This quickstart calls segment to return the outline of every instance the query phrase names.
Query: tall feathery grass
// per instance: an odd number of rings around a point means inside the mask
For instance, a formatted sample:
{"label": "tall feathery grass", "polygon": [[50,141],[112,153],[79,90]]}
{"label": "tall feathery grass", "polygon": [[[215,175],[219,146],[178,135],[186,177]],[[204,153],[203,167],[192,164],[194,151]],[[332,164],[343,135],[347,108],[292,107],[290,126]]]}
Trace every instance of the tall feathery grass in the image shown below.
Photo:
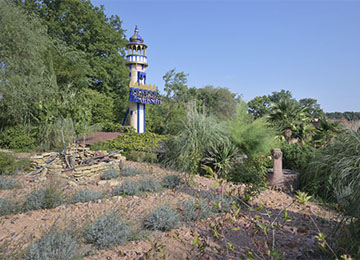
{"label": "tall feathery grass", "polygon": [[339,251],[345,250],[355,259],[359,259],[360,255],[360,163],[360,130],[342,133],[331,143],[318,152],[307,168],[305,173],[301,177],[302,189],[317,195],[327,201],[337,202],[339,208],[344,214],[342,229],[342,235],[339,239]]}
{"label": "tall feathery grass", "polygon": [[205,152],[213,145],[226,142],[227,138],[224,132],[223,126],[217,121],[215,117],[206,115],[198,112],[194,103],[188,104],[187,119],[186,121],[182,121],[180,129],[176,135],[168,140],[166,147],[166,151],[161,158],[161,162],[166,166],[183,171],[187,171],[193,174],[199,172],[200,166],[200,162],[203,157]]}

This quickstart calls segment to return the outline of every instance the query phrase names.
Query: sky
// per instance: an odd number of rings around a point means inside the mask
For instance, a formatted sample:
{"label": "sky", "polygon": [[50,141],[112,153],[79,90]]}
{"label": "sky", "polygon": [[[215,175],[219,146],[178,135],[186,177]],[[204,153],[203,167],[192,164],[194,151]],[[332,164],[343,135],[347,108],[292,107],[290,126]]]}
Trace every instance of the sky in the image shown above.
{"label": "sky", "polygon": [[244,100],[248,101],[257,96],[267,95],[282,89],[289,90],[296,99],[311,97],[317,100],[325,112],[360,111],[360,0],[349,1],[345,0],[212,0],[102,0],[90,0],[95,6],[104,5],[106,15],[118,15],[123,22],[122,26],[126,31],[127,38],[133,35],[134,27],[138,25],[140,34],[148,46],[147,53],[148,60],[147,83],[155,84],[162,92],[164,86],[163,75],[171,69],[188,74],[188,87],[200,88],[209,85],[216,87],[226,87],[232,92],[242,95]]}

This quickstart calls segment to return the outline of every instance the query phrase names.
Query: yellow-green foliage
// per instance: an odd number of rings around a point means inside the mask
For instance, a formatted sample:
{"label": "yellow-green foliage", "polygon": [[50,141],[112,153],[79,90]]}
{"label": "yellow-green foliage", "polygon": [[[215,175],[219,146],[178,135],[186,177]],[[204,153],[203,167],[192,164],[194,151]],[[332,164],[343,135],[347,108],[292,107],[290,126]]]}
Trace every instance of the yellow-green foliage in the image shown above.
{"label": "yellow-green foliage", "polygon": [[108,141],[99,143],[92,146],[91,149],[96,150],[104,150],[111,151],[118,150],[122,149],[125,155],[133,151],[156,151],[159,147],[159,143],[165,141],[168,137],[168,136],[151,133],[145,132],[147,133],[132,133],[124,135]]}
{"label": "yellow-green foliage", "polygon": [[236,115],[233,120],[229,121],[228,127],[227,127],[232,140],[242,151],[250,157],[261,155],[265,155],[271,152],[271,148],[275,147],[277,143],[276,139],[277,133],[276,129],[273,128],[267,123],[265,118],[259,118],[255,120],[246,112],[247,107],[241,105],[238,109]]}

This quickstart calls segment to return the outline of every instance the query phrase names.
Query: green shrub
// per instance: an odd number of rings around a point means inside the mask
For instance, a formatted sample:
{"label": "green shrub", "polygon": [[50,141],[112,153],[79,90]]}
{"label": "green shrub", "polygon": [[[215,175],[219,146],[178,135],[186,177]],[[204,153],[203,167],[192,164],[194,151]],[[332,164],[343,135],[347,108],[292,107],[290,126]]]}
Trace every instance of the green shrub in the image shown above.
{"label": "green shrub", "polygon": [[14,149],[24,151],[28,151],[32,149],[33,149],[36,140],[32,132],[32,129],[26,128],[22,125],[19,125],[5,129],[1,134],[0,132],[0,147],[3,148],[10,149]]}
{"label": "green shrub", "polygon": [[199,200],[193,200],[187,201],[183,204],[181,213],[185,221],[194,221],[198,219],[208,218],[211,215],[212,207],[210,206],[208,201],[201,199]]}
{"label": "green shrub", "polygon": [[54,185],[51,185],[47,187],[47,188],[35,190],[30,193],[27,198],[24,205],[24,208],[26,211],[33,210],[41,209],[54,208],[64,203],[63,194],[62,192],[57,189]]}
{"label": "green shrub", "polygon": [[163,205],[153,211],[143,220],[143,224],[146,229],[152,230],[169,231],[172,229],[179,227],[180,223],[180,217],[177,211],[172,209],[167,205]]}
{"label": "green shrub", "polygon": [[245,104],[240,105],[234,118],[228,122],[227,129],[228,133],[231,137],[232,142],[236,144],[240,150],[244,152],[249,158],[254,157],[261,155],[265,155],[270,154],[272,148],[276,146],[277,144],[276,138],[278,134],[278,131],[267,123],[265,117],[254,120],[252,118],[247,112],[247,108]]}
{"label": "green shrub", "polygon": [[85,232],[84,236],[86,243],[93,244],[100,248],[106,248],[127,242],[131,233],[131,229],[127,223],[120,219],[118,215],[113,212],[101,216],[85,228]]}
{"label": "green shrub", "polygon": [[8,190],[13,189],[17,187],[17,185],[13,178],[5,177],[0,176],[0,190]]}
{"label": "green shrub", "polygon": [[125,180],[122,184],[115,187],[113,191],[113,195],[115,196],[124,195],[132,195],[130,196],[136,195],[139,191],[139,185],[137,182],[129,180]]}
{"label": "green shrub", "polygon": [[181,183],[181,179],[176,175],[166,175],[162,180],[162,186],[163,186],[167,188],[172,189],[176,187]]}
{"label": "green shrub", "polygon": [[51,230],[50,232],[44,234],[39,241],[31,244],[28,249],[26,255],[25,260],[64,260],[75,259],[78,249],[78,245],[76,240],[71,233],[67,232],[60,232],[55,230]]}
{"label": "green shrub", "polygon": [[283,168],[289,169],[300,172],[304,172],[306,167],[313,158],[315,155],[316,149],[311,146],[306,144],[302,145],[296,143],[294,144],[290,144],[284,143],[281,148],[281,149],[283,153]]}
{"label": "green shrub", "polygon": [[232,169],[235,162],[239,155],[239,151],[235,145],[228,140],[223,143],[218,143],[210,146],[206,152],[205,152],[204,156],[201,161],[201,164],[210,167],[218,176],[223,178],[227,178]]}
{"label": "green shrub", "polygon": [[146,162],[153,163],[157,162],[157,154],[155,153],[149,152],[135,151],[130,151],[126,157],[128,160],[138,162]]}
{"label": "green shrub", "polygon": [[120,173],[114,169],[112,168],[105,170],[101,176],[100,177],[101,180],[109,180],[113,178],[116,178],[120,176]]}
{"label": "green shrub", "polygon": [[125,134],[116,138],[112,140],[107,141],[98,143],[92,146],[91,145],[91,149],[96,150],[108,150],[106,151],[122,150],[125,156],[134,151],[138,151],[153,152],[159,148],[159,143],[167,139],[167,136],[158,135],[153,133],[145,132],[147,133],[133,133]]}
{"label": "green shrub", "polygon": [[160,190],[161,189],[161,185],[160,184],[156,179],[152,178],[146,178],[141,180],[140,179],[139,185],[140,183],[140,190],[146,192],[156,192]]}
{"label": "green shrub", "polygon": [[70,203],[85,202],[94,201],[102,198],[104,196],[99,192],[95,192],[91,190],[87,189],[85,189],[79,191],[73,195],[70,201],[72,202]]}
{"label": "green shrub", "polygon": [[267,169],[265,166],[267,163],[267,158],[263,156],[248,158],[243,154],[243,158],[239,161],[237,163],[234,167],[233,171],[229,174],[229,179],[234,182],[247,184],[245,191],[245,198],[251,199],[253,197],[259,194],[267,185]]}
{"label": "green shrub", "polygon": [[213,117],[198,113],[194,105],[188,109],[187,120],[183,122],[180,122],[181,126],[178,133],[166,142],[166,150],[161,154],[160,161],[163,165],[174,168],[178,170],[190,172],[191,174],[195,174],[199,172],[201,159],[203,158],[205,153],[212,145],[225,142],[227,138],[224,133],[222,125]]}
{"label": "green shrub", "polygon": [[7,215],[8,215],[12,214],[15,210],[15,202],[9,199],[5,198],[0,198],[0,216]]}
{"label": "green shrub", "polygon": [[15,174],[19,172],[20,171],[26,171],[30,170],[32,166],[32,162],[27,158],[23,158],[17,161],[13,153],[0,152],[0,174]]}
{"label": "green shrub", "polygon": [[139,175],[143,173],[142,170],[130,167],[126,167],[128,168],[124,168],[121,173],[122,176],[127,177]]}
{"label": "green shrub", "polygon": [[137,132],[135,130],[132,126],[124,126],[121,124],[120,123],[106,122],[107,123],[102,123],[102,131],[109,132],[116,132],[132,134]]}
{"label": "green shrub", "polygon": [[0,174],[6,174],[10,173],[13,169],[15,164],[15,156],[11,153],[0,152]]}

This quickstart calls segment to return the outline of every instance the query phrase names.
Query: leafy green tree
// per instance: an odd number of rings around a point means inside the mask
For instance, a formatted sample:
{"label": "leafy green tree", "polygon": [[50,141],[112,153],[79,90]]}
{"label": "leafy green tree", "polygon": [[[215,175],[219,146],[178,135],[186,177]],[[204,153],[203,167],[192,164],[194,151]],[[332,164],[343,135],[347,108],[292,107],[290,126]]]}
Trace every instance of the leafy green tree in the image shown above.
{"label": "leafy green tree", "polygon": [[270,113],[271,109],[270,105],[271,101],[269,97],[264,95],[265,96],[258,96],[248,102],[248,112],[254,116],[255,118],[259,118],[264,116],[265,115]]}
{"label": "leafy green tree", "polygon": [[[28,0],[24,1],[16,0],[12,0],[16,3],[21,6],[30,13],[36,13],[41,19],[43,24],[47,26],[48,30],[48,34],[51,38],[65,43],[70,49],[79,51],[84,54],[80,57],[86,60],[89,67],[86,71],[86,75],[89,80],[90,87],[102,93],[110,93],[115,100],[116,104],[120,106],[117,117],[121,118],[126,109],[127,96],[128,72],[125,65],[124,54],[124,48],[127,42],[124,31],[121,27],[121,20],[117,15],[108,17],[104,14],[104,6],[98,7],[93,6],[90,1],[84,0]],[[73,80],[77,72],[74,70],[74,66],[67,67],[66,64],[72,63],[72,59],[62,59],[58,69],[62,72],[57,74]],[[74,84],[74,87],[79,87],[83,84]]]}
{"label": "leafy green tree", "polygon": [[197,101],[199,106],[203,106],[208,114],[216,116],[218,119],[223,120],[231,119],[235,115],[236,111],[236,107],[237,107],[240,101],[240,97],[234,93],[230,92],[227,88],[216,88],[210,85],[203,88],[196,89],[194,94]]}
{"label": "leafy green tree", "polygon": [[41,101],[49,98],[56,90],[56,86],[48,65],[44,60],[48,53],[48,48],[50,41],[46,33],[46,28],[40,23],[38,19],[31,15],[27,15],[20,9],[14,6],[7,1],[0,1],[0,79],[0,112],[1,129],[7,125],[24,124],[28,124],[34,121],[38,117],[41,106]]}
{"label": "leafy green tree", "polygon": [[320,106],[320,104],[318,104],[316,99],[308,98],[303,98],[305,99],[300,99],[299,102],[300,106],[304,108],[308,108],[308,111],[312,118],[322,118],[324,115],[324,113]]}

